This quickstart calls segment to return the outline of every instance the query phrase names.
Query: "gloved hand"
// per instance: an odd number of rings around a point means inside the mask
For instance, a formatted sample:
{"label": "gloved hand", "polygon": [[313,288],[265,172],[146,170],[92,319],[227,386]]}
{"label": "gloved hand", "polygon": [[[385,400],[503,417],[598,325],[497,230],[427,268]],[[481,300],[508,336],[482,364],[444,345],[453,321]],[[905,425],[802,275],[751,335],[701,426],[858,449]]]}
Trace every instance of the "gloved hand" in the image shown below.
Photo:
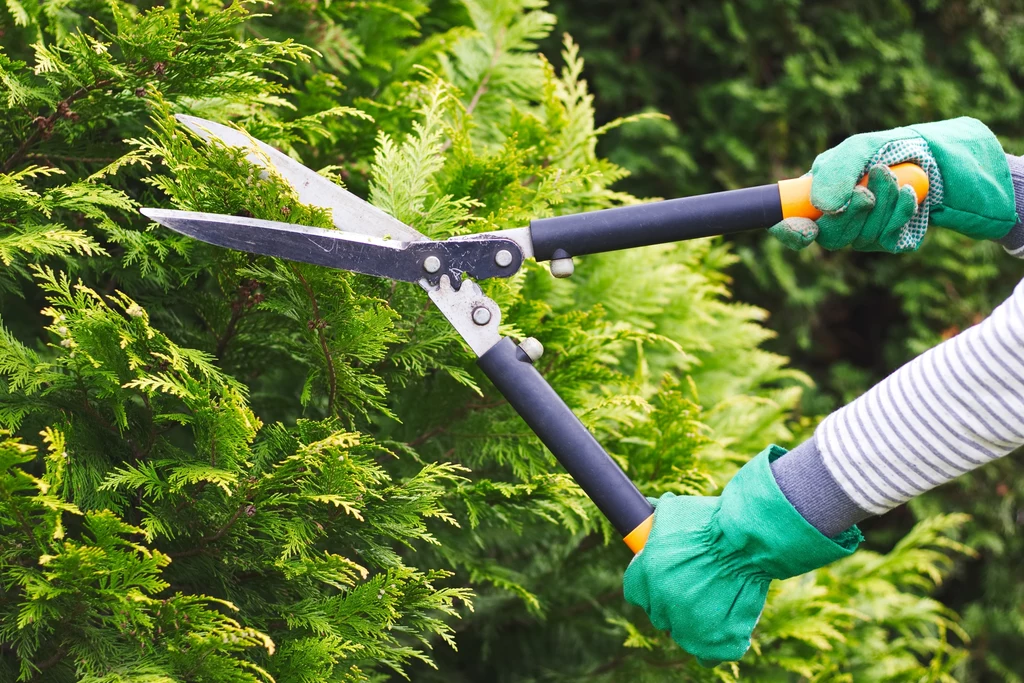
{"label": "gloved hand", "polygon": [[747,464],[731,480],[718,498],[664,495],[658,500],[651,534],[643,550],[636,555],[624,574],[625,599],[643,608],[656,628],[668,631],[673,640],[707,667],[723,661],[739,659],[750,646],[751,634],[763,610],[770,581],[804,573],[852,554],[863,537],[855,526],[830,540],[810,525],[788,501],[775,482],[769,462],[787,453],[783,448],[771,446]]}
{"label": "gloved hand", "polygon": [[[976,239],[1001,239],[1017,224],[1014,190],[1006,157],[995,135],[980,121],[967,117],[955,119],[856,135],[818,156],[812,167],[811,203],[825,214],[816,221],[799,218],[783,220],[769,230],[789,248],[802,249],[815,240],[830,251],[851,245],[856,249],[899,253],[918,249],[930,222]],[[920,165],[929,175],[928,197],[918,199],[910,186],[900,188],[888,167],[908,160]],[[869,176],[867,188],[856,185],[866,172]]]}

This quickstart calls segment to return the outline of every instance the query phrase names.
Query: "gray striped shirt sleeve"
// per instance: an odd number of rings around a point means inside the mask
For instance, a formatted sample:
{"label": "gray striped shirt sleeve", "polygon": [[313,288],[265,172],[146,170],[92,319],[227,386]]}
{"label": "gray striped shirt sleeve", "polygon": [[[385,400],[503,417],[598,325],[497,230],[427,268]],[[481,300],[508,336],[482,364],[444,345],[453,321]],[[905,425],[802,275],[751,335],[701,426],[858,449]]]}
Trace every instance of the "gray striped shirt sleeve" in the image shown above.
{"label": "gray striped shirt sleeve", "polygon": [[1024,204],[1024,158],[1012,155],[1007,155],[1007,160],[1011,175],[1011,179],[1014,187],[1015,202],[1018,209],[1018,222],[1010,232],[999,241],[1008,253],[1018,258],[1024,258],[1024,223],[1020,222],[1021,218],[1020,213]]}
{"label": "gray striped shirt sleeve", "polygon": [[850,500],[867,513],[880,514],[921,493],[1024,445],[1024,280],[1009,299],[999,306],[988,319],[914,359],[850,404],[827,417],[815,432],[815,447],[826,470]]}
{"label": "gray striped shirt sleeve", "polygon": [[[1024,445],[1024,282],[987,320],[913,360],[857,400],[828,417],[817,430],[813,438],[771,464],[773,475],[786,497],[807,520],[827,536],[834,536],[870,515],[883,513],[904,501]],[[1024,207],[1024,157],[1007,155],[1017,206]],[[1020,222],[999,242],[1013,256],[1024,259],[1024,223]]]}

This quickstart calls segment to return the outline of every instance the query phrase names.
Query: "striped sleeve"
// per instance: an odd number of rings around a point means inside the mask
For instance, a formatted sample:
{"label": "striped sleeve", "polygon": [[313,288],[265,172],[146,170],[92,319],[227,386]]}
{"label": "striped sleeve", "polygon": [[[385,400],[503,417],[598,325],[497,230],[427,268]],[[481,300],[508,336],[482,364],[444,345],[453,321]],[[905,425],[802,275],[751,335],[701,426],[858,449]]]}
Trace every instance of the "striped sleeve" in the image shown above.
{"label": "striped sleeve", "polygon": [[909,362],[855,401],[825,418],[814,436],[825,468],[851,501],[870,514],[881,514],[909,499],[1024,445],[1024,280],[1013,293],[989,318]]}
{"label": "striped sleeve", "polygon": [[1024,207],[1024,158],[1012,155],[1006,155],[1014,190],[1015,201],[1018,208],[1018,222],[1005,237],[998,240],[1009,254],[1017,258],[1024,258],[1024,223],[1020,223],[1020,215],[1021,207]]}

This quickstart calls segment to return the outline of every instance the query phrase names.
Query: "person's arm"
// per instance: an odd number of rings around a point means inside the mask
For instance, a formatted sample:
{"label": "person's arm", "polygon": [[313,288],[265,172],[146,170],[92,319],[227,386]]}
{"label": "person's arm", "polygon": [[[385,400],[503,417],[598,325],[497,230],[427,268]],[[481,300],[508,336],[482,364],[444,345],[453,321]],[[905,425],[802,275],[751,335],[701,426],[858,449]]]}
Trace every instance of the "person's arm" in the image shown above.
{"label": "person's arm", "polygon": [[[624,576],[625,599],[643,608],[653,623],[704,663],[739,659],[748,648],[771,581],[801,574],[852,554],[863,539],[854,522],[882,511],[1024,445],[1024,283],[989,319],[912,361],[856,401],[826,418],[811,441],[790,452],[773,445],[745,464],[718,497],[662,496],[657,502],[651,533],[645,548],[635,556]],[[788,247],[800,249],[815,241],[829,250],[844,247],[898,253],[918,248],[930,223],[974,238],[999,241],[1012,255],[1024,255],[1024,228],[1018,219],[1017,206],[1024,206],[1024,160],[1006,156],[995,136],[978,120],[964,118],[854,136],[817,157],[812,168],[811,203],[824,213],[818,220],[787,219],[770,229]],[[888,166],[909,161],[919,164],[929,175],[929,195],[918,198],[912,187],[901,187]],[[867,187],[856,185],[867,172]]]}
{"label": "person's arm", "polygon": [[[908,499],[1024,446],[1024,280],[1009,298],[988,319],[916,358],[849,405],[828,416],[812,438],[772,464],[772,472],[781,490],[804,518],[829,537],[868,517],[885,512]],[[1006,155],[1017,206],[1024,206],[1024,157]],[[998,241],[1010,255],[1024,259],[1024,223],[1019,222]]]}
{"label": "person's arm", "polygon": [[1024,280],[1013,293],[989,318],[917,357],[850,404],[829,415],[817,429],[813,438],[771,464],[772,472],[782,492],[807,521],[826,536],[833,536],[868,517],[881,513],[1024,445]]}

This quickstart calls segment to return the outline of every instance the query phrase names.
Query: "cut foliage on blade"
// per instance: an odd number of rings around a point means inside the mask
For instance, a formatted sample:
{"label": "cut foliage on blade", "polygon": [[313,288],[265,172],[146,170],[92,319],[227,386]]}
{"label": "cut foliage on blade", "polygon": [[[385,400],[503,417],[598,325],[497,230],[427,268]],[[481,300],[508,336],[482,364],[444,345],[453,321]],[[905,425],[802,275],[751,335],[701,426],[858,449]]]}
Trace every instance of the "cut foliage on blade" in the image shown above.
{"label": "cut foliage on blade", "polygon": [[180,114],[175,117],[180,123],[207,142],[217,141],[230,147],[249,149],[248,160],[252,163],[265,167],[270,164],[276,172],[293,186],[301,202],[311,205],[331,210],[334,225],[344,231],[403,241],[418,241],[427,239],[422,234],[272,147],[250,136],[243,131],[201,118]]}

